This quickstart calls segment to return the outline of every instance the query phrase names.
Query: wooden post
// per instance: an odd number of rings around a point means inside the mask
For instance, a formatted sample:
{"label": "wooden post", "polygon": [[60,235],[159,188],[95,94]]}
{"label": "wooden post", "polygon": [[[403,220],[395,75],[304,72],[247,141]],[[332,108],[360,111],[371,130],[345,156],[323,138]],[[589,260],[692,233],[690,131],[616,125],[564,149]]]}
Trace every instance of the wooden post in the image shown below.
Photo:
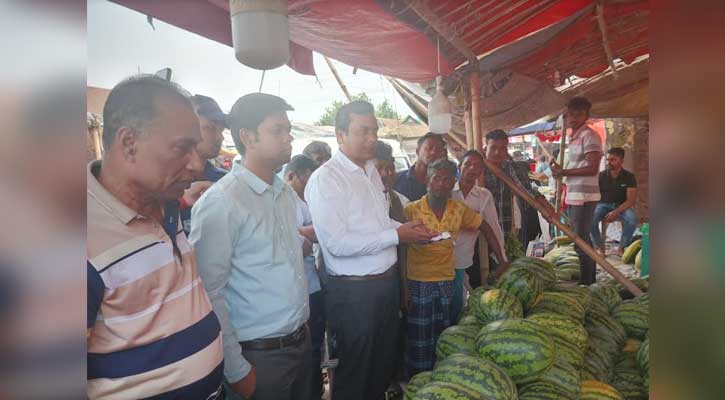
{"label": "wooden post", "polygon": [[[549,222],[553,224],[574,241],[574,243],[601,266],[608,273],[634,295],[638,296],[642,294],[641,290],[624,276],[590,245],[583,239],[574,232],[572,228],[562,222],[558,217],[558,212]],[[544,215],[542,206],[524,189],[520,187],[509,177],[490,161],[484,158],[485,167],[494,175],[510,188],[516,195],[539,211]]]}
{"label": "wooden post", "polygon": [[348,101],[352,101],[352,98],[346,87],[343,82],[339,76],[337,71],[332,62],[327,56],[323,56],[329,67],[332,73],[342,90]]}
{"label": "wooden post", "polygon": [[482,151],[482,138],[481,127],[480,104],[480,90],[479,73],[476,64],[471,64],[475,66],[475,69],[471,71],[470,79],[471,91],[470,89],[471,97],[471,112],[473,140],[475,150]]}

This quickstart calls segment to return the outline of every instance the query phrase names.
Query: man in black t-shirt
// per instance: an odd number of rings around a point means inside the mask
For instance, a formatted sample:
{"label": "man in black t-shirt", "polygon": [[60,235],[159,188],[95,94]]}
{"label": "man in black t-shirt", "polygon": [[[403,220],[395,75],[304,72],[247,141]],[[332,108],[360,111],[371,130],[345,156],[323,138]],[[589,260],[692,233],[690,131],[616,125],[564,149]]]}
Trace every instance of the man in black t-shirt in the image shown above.
{"label": "man in black t-shirt", "polygon": [[604,254],[604,242],[601,237],[599,225],[602,221],[609,223],[619,220],[622,224],[622,234],[619,242],[618,255],[622,254],[624,248],[630,244],[637,222],[637,217],[633,209],[636,198],[637,183],[634,174],[622,168],[625,152],[622,147],[613,147],[607,153],[607,169],[599,173],[599,186],[601,194],[601,199],[596,208],[592,226],[592,236],[594,244]]}

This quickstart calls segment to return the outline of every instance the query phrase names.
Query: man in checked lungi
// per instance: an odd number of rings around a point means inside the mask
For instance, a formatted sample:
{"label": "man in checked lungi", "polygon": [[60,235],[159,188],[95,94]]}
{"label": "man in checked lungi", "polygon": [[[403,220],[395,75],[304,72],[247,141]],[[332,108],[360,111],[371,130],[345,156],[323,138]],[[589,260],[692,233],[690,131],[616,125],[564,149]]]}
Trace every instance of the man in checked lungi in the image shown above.
{"label": "man in checked lungi", "polygon": [[431,164],[427,171],[427,195],[407,206],[404,212],[409,221],[422,222],[428,229],[442,233],[428,242],[409,245],[407,261],[408,307],[408,327],[407,362],[408,372],[411,376],[420,372],[433,369],[435,361],[435,346],[440,333],[451,324],[451,301],[453,296],[455,271],[454,242],[462,230],[480,230],[495,253],[497,259],[504,260],[500,245],[492,229],[482,216],[460,201],[451,199],[452,191],[456,181],[456,166],[451,160],[443,159]]}

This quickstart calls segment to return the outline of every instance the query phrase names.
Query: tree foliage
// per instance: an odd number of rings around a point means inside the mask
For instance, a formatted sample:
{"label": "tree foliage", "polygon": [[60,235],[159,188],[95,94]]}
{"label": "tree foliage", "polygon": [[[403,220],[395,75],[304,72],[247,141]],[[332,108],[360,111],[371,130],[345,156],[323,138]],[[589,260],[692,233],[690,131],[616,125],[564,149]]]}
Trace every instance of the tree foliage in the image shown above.
{"label": "tree foliage", "polygon": [[[338,100],[334,100],[331,105],[326,108],[323,114],[315,124],[318,125],[334,125],[335,121],[335,117],[339,109],[346,103]],[[400,119],[399,115],[393,108],[390,102],[386,99],[375,107],[375,115],[379,118]],[[352,96],[352,100],[355,101],[359,100],[366,101],[372,104],[372,101],[366,93],[363,92]]]}

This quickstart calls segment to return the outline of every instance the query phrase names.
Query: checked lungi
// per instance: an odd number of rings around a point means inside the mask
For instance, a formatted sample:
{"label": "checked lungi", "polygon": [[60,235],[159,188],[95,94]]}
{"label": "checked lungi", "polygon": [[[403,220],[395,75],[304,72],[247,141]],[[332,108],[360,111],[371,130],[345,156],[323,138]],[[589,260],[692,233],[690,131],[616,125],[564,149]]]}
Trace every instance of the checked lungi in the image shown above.
{"label": "checked lungi", "polygon": [[409,311],[407,319],[407,337],[408,335],[406,358],[409,376],[413,376],[419,372],[432,370],[436,360],[435,349],[438,338],[443,330],[452,325],[451,318],[451,305],[454,289],[453,281],[440,281],[428,282],[408,280],[409,294],[411,298]]}

